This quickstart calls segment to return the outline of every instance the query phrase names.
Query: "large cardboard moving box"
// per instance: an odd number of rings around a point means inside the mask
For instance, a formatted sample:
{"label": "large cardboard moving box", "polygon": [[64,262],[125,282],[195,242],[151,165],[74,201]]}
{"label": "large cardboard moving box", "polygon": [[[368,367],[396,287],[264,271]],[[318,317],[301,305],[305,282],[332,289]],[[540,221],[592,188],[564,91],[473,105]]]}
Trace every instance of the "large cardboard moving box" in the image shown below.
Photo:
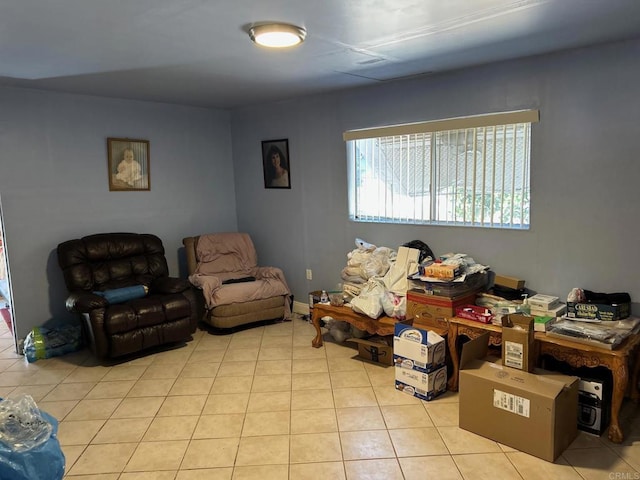
{"label": "large cardboard moving box", "polygon": [[541,370],[530,373],[502,366],[499,359],[486,360],[489,333],[464,344],[461,357],[459,379],[459,427],[540,458],[552,462],[570,445],[577,435],[578,378]]}

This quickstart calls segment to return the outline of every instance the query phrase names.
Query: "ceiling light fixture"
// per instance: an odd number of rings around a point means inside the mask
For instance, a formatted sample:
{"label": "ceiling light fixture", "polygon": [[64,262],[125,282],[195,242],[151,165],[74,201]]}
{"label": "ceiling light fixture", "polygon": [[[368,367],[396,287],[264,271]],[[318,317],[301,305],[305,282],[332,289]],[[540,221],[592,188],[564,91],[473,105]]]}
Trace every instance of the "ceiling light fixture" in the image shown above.
{"label": "ceiling light fixture", "polygon": [[272,48],[280,48],[294,46],[303,42],[306,36],[306,29],[288,24],[264,24],[255,26],[250,28],[249,35],[252,41],[259,45]]}

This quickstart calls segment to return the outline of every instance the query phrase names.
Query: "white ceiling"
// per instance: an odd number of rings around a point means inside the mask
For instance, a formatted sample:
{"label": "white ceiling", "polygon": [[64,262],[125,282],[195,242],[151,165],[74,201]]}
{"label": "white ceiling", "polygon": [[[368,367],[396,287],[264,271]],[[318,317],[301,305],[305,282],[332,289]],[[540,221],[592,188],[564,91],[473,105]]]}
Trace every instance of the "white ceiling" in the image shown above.
{"label": "white ceiling", "polygon": [[[0,5],[0,84],[123,98],[147,100],[209,107],[230,108],[364,85],[469,66],[640,36],[640,0],[1,0]],[[307,40],[298,48],[270,51],[252,44],[246,32],[251,24],[269,21],[292,23],[307,28]]]}

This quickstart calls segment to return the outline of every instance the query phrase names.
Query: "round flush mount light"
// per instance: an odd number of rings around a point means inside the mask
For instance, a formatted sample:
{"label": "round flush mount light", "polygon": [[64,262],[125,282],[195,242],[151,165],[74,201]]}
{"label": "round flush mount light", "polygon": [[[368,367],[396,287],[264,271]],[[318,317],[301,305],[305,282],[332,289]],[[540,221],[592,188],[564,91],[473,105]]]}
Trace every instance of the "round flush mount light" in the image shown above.
{"label": "round flush mount light", "polygon": [[273,23],[275,24],[266,24],[254,26],[249,29],[249,34],[252,41],[259,45],[272,48],[279,48],[295,46],[303,42],[306,36],[306,29],[288,24]]}

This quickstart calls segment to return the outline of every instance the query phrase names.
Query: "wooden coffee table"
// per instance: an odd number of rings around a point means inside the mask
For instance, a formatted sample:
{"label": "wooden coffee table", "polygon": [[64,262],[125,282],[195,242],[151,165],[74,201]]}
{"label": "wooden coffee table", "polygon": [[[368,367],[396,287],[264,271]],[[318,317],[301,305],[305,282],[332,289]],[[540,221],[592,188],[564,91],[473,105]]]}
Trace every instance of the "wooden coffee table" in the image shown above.
{"label": "wooden coffee table", "polygon": [[[396,323],[400,323],[409,324],[422,329],[434,331],[441,336],[446,337],[449,327],[447,319],[439,319],[426,323],[418,323],[409,318],[404,320],[400,320],[386,316],[382,316],[377,319],[372,319],[366,315],[355,312],[349,305],[339,306],[333,306],[329,304],[325,304],[315,303],[312,313],[312,322],[316,330],[316,335],[312,342],[313,347],[318,348],[323,345],[322,333],[320,325],[320,321],[323,317],[328,316],[336,320],[348,322],[356,327],[373,335],[387,336],[392,337],[394,333]],[[388,343],[391,345],[392,339],[390,338]]]}

